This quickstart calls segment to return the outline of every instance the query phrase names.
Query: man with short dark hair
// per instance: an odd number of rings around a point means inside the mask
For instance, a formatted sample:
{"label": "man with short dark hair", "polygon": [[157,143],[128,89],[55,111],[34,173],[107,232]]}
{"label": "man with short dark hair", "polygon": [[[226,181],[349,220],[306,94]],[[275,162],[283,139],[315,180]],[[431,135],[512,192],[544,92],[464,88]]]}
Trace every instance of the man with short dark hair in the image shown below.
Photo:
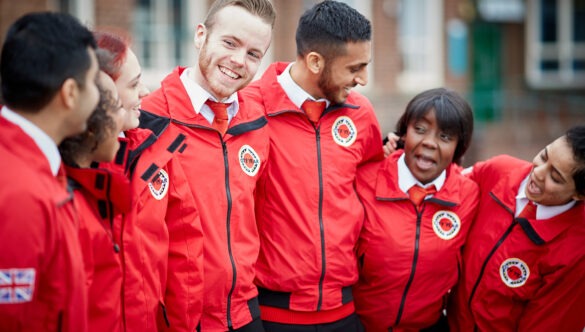
{"label": "man with short dark hair", "polygon": [[371,26],[369,21],[354,9],[343,3],[335,1],[323,1],[305,12],[300,19],[296,34],[297,58],[293,63],[276,63],[270,66],[260,80],[251,84],[243,93],[249,94],[267,114],[270,139],[269,162],[256,190],[256,212],[261,242],[261,249],[256,268],[261,315],[266,331],[349,331],[358,331],[362,328],[355,313],[351,287],[358,279],[357,261],[354,250],[365,214],[353,186],[358,165],[382,157],[381,132],[370,102],[351,88],[367,83],[367,66],[371,59]]}
{"label": "man with short dark hair", "polygon": [[97,105],[99,94],[95,81],[98,71],[95,49],[96,45],[91,33],[72,16],[56,13],[36,13],[23,16],[10,27],[3,46],[0,62],[0,71],[3,100],[6,105],[0,112],[0,155],[2,159],[0,166],[0,302],[0,325],[3,331],[85,331],[87,327],[87,313],[85,277],[76,226],[77,221],[70,195],[65,188],[65,178],[57,146],[64,138],[83,132],[88,118]]}

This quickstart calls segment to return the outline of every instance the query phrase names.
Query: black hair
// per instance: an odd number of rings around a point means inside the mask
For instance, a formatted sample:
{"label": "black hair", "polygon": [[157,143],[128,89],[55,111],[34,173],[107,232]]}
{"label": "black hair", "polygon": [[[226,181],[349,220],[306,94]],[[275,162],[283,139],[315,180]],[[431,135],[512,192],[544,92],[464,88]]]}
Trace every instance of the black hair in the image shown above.
{"label": "black hair", "polygon": [[70,14],[47,12],[25,14],[11,25],[7,33],[0,60],[0,67],[1,87],[3,100],[8,107],[30,112],[35,112],[47,105],[68,78],[73,78],[82,90],[85,86],[85,79],[91,64],[91,60],[88,48],[96,49],[96,44],[92,33]]}
{"label": "black hair", "polygon": [[352,42],[366,42],[371,40],[371,22],[356,10],[345,3],[331,0],[326,0],[315,5],[304,13],[301,17],[299,21],[296,33],[296,38],[297,52],[298,56],[303,56],[313,51],[319,53],[327,59],[332,59],[336,56],[346,54],[346,44]]}
{"label": "black hair", "polygon": [[573,157],[577,164],[577,166],[573,174],[573,178],[576,188],[577,193],[581,195],[585,195],[585,126],[576,126],[571,128],[565,133],[565,137],[572,149]]}
{"label": "black hair", "polygon": [[463,155],[467,150],[471,142],[473,131],[474,122],[472,109],[468,102],[456,92],[445,88],[435,88],[420,93],[413,98],[408,104],[405,111],[399,120],[396,127],[396,134],[400,137],[406,136],[407,128],[412,122],[417,121],[424,117],[429,111],[434,110],[438,125],[441,130],[449,135],[456,136],[458,140],[452,161],[460,165]]}

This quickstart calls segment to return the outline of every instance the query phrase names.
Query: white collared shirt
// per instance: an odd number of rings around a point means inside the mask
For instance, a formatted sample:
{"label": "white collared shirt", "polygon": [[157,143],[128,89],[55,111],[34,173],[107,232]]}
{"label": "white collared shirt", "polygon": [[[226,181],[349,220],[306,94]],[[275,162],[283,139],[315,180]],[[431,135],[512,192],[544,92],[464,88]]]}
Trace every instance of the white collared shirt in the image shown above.
{"label": "white collared shirt", "polygon": [[[570,202],[563,205],[553,206],[548,206],[542,205],[535,203],[537,208],[536,213],[536,219],[539,220],[548,219],[556,216],[562,213],[567,211],[575,205],[576,201],[572,200]],[[526,196],[525,189],[528,183],[529,178],[529,174],[522,182],[519,188],[516,198],[516,206],[515,217],[517,217],[528,203],[528,199]]]}
{"label": "white collared shirt", "polygon": [[423,188],[430,187],[428,186],[434,185],[437,192],[441,189],[446,179],[446,172],[444,169],[437,178],[428,184],[424,185],[417,180],[407,166],[405,162],[405,154],[402,154],[399,159],[397,164],[398,168],[398,181],[399,187],[404,193],[408,193],[408,191],[412,186],[418,185]]}
{"label": "white collared shirt", "polygon": [[277,76],[277,80],[285,92],[288,98],[292,101],[294,105],[301,109],[301,106],[307,99],[315,101],[322,101],[326,102],[326,107],[329,107],[330,103],[329,101],[323,98],[317,100],[299,86],[292,78],[290,74],[290,70],[295,62],[291,62],[287,67],[281,74]]}
{"label": "white collared shirt", "polygon": [[[181,81],[190,99],[196,114],[200,114],[211,124],[214,118],[214,113],[205,102],[209,99],[213,101],[220,102],[197,83],[196,82],[194,76],[194,69],[191,67],[187,67],[180,76]],[[237,92],[235,92],[225,100],[221,102],[224,103],[230,104],[227,109],[228,117],[228,124],[234,118],[238,111],[239,107]]]}
{"label": "white collared shirt", "polygon": [[48,136],[44,131],[24,117],[4,106],[1,111],[0,115],[10,122],[20,127],[26,134],[30,136],[45,156],[49,163],[51,171],[55,176],[57,175],[61,164],[61,157],[56,144],[51,137]]}

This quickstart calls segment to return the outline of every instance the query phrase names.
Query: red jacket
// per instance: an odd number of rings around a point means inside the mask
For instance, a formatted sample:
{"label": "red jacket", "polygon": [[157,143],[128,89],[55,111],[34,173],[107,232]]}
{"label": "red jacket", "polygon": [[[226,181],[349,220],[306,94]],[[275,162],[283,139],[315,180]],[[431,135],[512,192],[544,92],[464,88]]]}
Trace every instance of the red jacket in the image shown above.
{"label": "red jacket", "polygon": [[123,272],[122,306],[125,329],[131,331],[193,330],[200,321],[202,290],[200,285],[202,277],[202,238],[199,217],[189,187],[185,181],[185,169],[175,161],[175,156],[184,152],[187,146],[186,137],[170,126],[170,119],[142,111],[140,121],[141,128],[126,131],[126,138],[121,140],[121,147],[115,160],[107,167],[123,169],[131,180],[132,207],[119,227],[115,227],[115,237],[121,245]]}
{"label": "red jacket", "polygon": [[77,232],[77,222],[72,201],[72,195],[65,190],[65,182],[60,183],[51,172],[47,159],[32,139],[18,127],[0,116],[0,126],[2,134],[0,141],[0,184],[0,283],[0,326],[2,331],[68,331],[75,332],[87,330],[87,294],[84,283],[85,277],[80,247]]}
{"label": "red jacket", "polygon": [[366,98],[356,92],[351,92],[345,104],[332,106],[324,112],[316,127],[309,121],[305,113],[294,105],[277,81],[276,76],[283,72],[288,63],[275,63],[268,68],[262,78],[245,89],[245,93],[256,100],[266,111],[270,136],[270,160],[258,186],[256,212],[261,240],[261,251],[256,267],[257,275],[256,282],[260,290],[260,304],[298,311],[318,311],[335,309],[352,302],[351,287],[358,279],[357,263],[354,250],[364,218],[363,208],[354,190],[354,183],[357,166],[367,161],[382,158],[381,132],[371,104]]}
{"label": "red jacket", "polygon": [[481,196],[477,219],[470,233],[463,255],[463,270],[462,279],[454,294],[448,313],[450,324],[453,331],[469,331],[475,328],[480,331],[582,331],[585,326],[585,283],[583,279],[585,271],[585,209],[583,202],[579,202],[571,209],[555,217],[545,220],[528,220],[515,217],[516,196],[521,183],[531,171],[532,164],[505,155],[474,165],[471,177],[479,184]]}
{"label": "red jacket", "polygon": [[439,320],[448,292],[458,281],[462,249],[475,214],[479,196],[477,185],[459,174],[459,169],[451,166],[447,168],[446,179],[442,188],[422,205],[419,211],[398,186],[398,170],[397,163],[404,150],[399,150],[382,162],[371,163],[359,169],[357,179],[357,191],[365,207],[366,219],[359,241],[358,254],[360,265],[360,279],[354,288],[356,310],[367,331],[417,331],[435,324]]}
{"label": "red jacket", "polygon": [[89,331],[123,331],[121,309],[122,271],[119,242],[114,239],[114,224],[121,223],[122,213],[128,212],[130,205],[130,193],[129,182],[125,174],[110,172],[104,169],[66,167],[70,184],[74,191],[76,206],[80,222],[79,235],[87,279],[86,283],[88,294],[88,323]]}
{"label": "red jacket", "polygon": [[[265,128],[266,120],[259,110],[249,108],[245,100],[239,99],[239,111],[231,121],[227,133],[222,137],[202,115],[196,113],[180,79],[183,68],[178,68],[163,80],[161,88],[144,99],[142,105],[145,110],[171,118],[170,128],[182,132],[188,139],[189,148],[177,157],[177,162],[189,175],[182,174],[184,183],[190,187],[200,215],[203,234],[204,277],[203,282],[203,310],[200,327],[204,331],[223,331],[240,328],[259,316],[256,288],[253,283],[254,267],[259,249],[259,237],[253,212],[254,206],[254,193],[258,177],[264,167],[268,152],[268,138]],[[201,284],[191,283],[192,288]],[[175,272],[169,268],[170,274]]]}

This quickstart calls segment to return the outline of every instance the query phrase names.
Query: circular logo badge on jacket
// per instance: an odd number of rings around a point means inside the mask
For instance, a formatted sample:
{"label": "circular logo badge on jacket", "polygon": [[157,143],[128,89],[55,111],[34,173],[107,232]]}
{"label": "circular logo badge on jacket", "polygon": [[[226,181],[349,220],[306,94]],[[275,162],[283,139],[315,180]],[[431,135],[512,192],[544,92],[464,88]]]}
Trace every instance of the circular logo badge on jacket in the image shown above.
{"label": "circular logo badge on jacket", "polygon": [[248,145],[243,145],[238,153],[240,165],[242,169],[247,175],[252,176],[256,175],[260,167],[261,162],[259,157],[253,148]]}
{"label": "circular logo badge on jacket", "polygon": [[434,231],[438,237],[444,240],[449,240],[455,237],[458,233],[461,227],[461,223],[460,219],[456,214],[451,211],[442,210],[435,213],[432,218],[432,225]]}
{"label": "circular logo badge on jacket", "polygon": [[519,287],[524,285],[529,277],[530,271],[527,264],[523,261],[517,258],[511,258],[506,260],[501,264],[500,269],[500,275],[503,282],[509,287],[514,288]]}
{"label": "circular logo badge on jacket", "polygon": [[357,129],[353,122],[349,117],[345,116],[339,116],[335,121],[332,127],[332,134],[334,141],[338,144],[342,146],[347,147],[351,146],[355,141],[357,137]]}
{"label": "circular logo badge on jacket", "polygon": [[152,181],[147,184],[152,194],[155,199],[160,200],[165,197],[167,193],[169,184],[169,178],[167,172],[160,168],[158,175],[156,175]]}

